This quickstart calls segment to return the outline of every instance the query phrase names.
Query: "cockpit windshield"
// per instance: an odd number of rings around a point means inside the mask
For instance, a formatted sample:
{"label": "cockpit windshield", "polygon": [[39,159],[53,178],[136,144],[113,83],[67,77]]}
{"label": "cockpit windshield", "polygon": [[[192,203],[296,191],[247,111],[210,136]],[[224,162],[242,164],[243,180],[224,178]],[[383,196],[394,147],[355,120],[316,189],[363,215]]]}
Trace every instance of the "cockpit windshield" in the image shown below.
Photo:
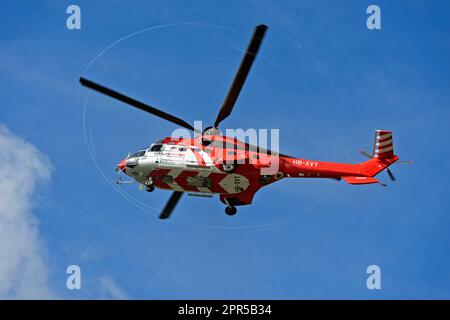
{"label": "cockpit windshield", "polygon": [[144,156],[146,152],[145,150],[142,150],[128,157],[128,159],[136,158]]}

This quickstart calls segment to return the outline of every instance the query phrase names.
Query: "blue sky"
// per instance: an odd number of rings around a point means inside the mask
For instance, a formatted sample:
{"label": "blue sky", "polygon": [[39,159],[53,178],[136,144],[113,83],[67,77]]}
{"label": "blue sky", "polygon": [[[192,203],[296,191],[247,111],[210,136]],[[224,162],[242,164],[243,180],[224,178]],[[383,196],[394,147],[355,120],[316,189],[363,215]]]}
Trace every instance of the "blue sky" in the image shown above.
{"label": "blue sky", "polygon": [[[287,1],[228,1],[221,4],[198,0],[187,7],[183,1],[75,2],[81,7],[82,29],[70,31],[65,26],[67,1],[44,1],[39,3],[11,2],[2,4],[0,15],[1,124],[18,137],[35,146],[51,163],[51,178],[37,188],[30,199],[38,225],[41,253],[46,269],[48,290],[53,296],[70,299],[91,298],[185,299],[194,298],[335,299],[450,298],[450,235],[448,142],[450,49],[449,34],[450,5],[445,1]],[[374,129],[393,129],[395,150],[401,158],[414,160],[414,166],[393,166],[398,182],[392,183],[384,172],[378,176],[388,187],[374,185],[355,187],[341,182],[314,180],[286,180],[259,191],[252,206],[242,207],[234,218],[225,215],[220,200],[184,197],[170,221],[160,221],[156,217],[170,195],[162,190],[149,194],[132,185],[117,190],[108,183],[114,179],[113,167],[127,154],[170,134],[175,126],[81,87],[77,79],[82,75],[161,108],[188,121],[201,120],[210,125],[231,82],[255,25],[265,23],[270,27],[262,49],[232,115],[223,124],[222,128],[280,128],[280,151],[311,159],[350,162],[364,161],[357,151],[363,148],[370,151]],[[78,264],[82,271],[82,290],[69,291],[65,287],[67,265]],[[366,29],[366,7],[372,3],[381,6],[382,30]],[[382,290],[368,290],[366,268],[373,263],[382,267]],[[158,26],[114,45],[85,69],[99,52],[130,33]],[[85,140],[84,125],[97,162],[91,158]],[[128,196],[144,205],[144,209],[124,199]],[[87,96],[86,120],[83,124],[83,106]]]}

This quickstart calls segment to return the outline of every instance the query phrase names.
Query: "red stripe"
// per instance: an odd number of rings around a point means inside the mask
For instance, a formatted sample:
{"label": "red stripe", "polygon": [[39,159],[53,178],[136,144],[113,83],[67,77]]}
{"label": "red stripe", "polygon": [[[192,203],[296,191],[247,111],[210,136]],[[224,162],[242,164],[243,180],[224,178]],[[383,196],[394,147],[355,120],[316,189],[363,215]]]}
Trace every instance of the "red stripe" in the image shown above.
{"label": "red stripe", "polygon": [[153,178],[163,176],[163,175],[167,175],[168,172],[170,172],[170,169],[156,169],[152,171],[147,175]]}
{"label": "red stripe", "polygon": [[172,188],[166,183],[161,179],[161,177],[167,175],[168,171],[169,172],[171,171],[168,169],[156,169],[152,171],[151,171],[148,176],[152,177],[154,185],[159,188],[163,189],[167,189],[172,190]]}
{"label": "red stripe", "polygon": [[208,176],[211,178],[211,185],[212,183],[211,191],[215,192],[216,193],[223,193],[227,194],[228,192],[221,187],[219,183],[227,176],[227,174],[221,173],[212,173]]}
{"label": "red stripe", "polygon": [[174,180],[174,182],[180,186],[182,188],[187,191],[193,191],[198,192],[198,191],[197,187],[191,186],[187,183],[187,178],[195,176],[199,173],[195,171],[182,171]]}
{"label": "red stripe", "polygon": [[393,139],[391,138],[393,137],[391,137],[387,138],[378,140],[379,143],[385,142]]}

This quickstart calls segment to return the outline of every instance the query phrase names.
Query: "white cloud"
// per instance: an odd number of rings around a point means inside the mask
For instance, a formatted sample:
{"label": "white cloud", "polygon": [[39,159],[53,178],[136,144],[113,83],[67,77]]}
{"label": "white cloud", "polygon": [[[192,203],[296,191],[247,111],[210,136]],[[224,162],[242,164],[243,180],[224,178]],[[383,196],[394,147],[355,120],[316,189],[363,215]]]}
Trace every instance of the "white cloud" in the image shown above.
{"label": "white cloud", "polygon": [[0,124],[0,298],[37,299],[44,299],[53,297],[47,281],[47,268],[45,258],[45,249],[39,236],[38,222],[33,213],[33,203],[36,187],[42,182],[50,178],[51,168],[49,159],[36,148],[10,132],[6,127]]}
{"label": "white cloud", "polygon": [[103,299],[118,299],[120,300],[129,299],[128,295],[119,287],[111,277],[107,276],[103,276],[99,278],[100,288],[100,298]]}

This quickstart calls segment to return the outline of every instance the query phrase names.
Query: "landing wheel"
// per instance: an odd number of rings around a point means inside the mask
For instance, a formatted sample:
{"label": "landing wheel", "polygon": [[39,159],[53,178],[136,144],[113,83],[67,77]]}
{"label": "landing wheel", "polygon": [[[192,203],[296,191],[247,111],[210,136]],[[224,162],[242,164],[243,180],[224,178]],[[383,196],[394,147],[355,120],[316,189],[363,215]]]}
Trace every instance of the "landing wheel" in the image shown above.
{"label": "landing wheel", "polygon": [[151,185],[146,185],[145,189],[146,189],[147,192],[153,192],[155,188],[153,184],[149,184]]}
{"label": "landing wheel", "polygon": [[236,214],[237,212],[237,211],[236,207],[232,206],[232,207],[227,206],[226,208],[225,206],[225,213],[230,216],[232,216]]}

